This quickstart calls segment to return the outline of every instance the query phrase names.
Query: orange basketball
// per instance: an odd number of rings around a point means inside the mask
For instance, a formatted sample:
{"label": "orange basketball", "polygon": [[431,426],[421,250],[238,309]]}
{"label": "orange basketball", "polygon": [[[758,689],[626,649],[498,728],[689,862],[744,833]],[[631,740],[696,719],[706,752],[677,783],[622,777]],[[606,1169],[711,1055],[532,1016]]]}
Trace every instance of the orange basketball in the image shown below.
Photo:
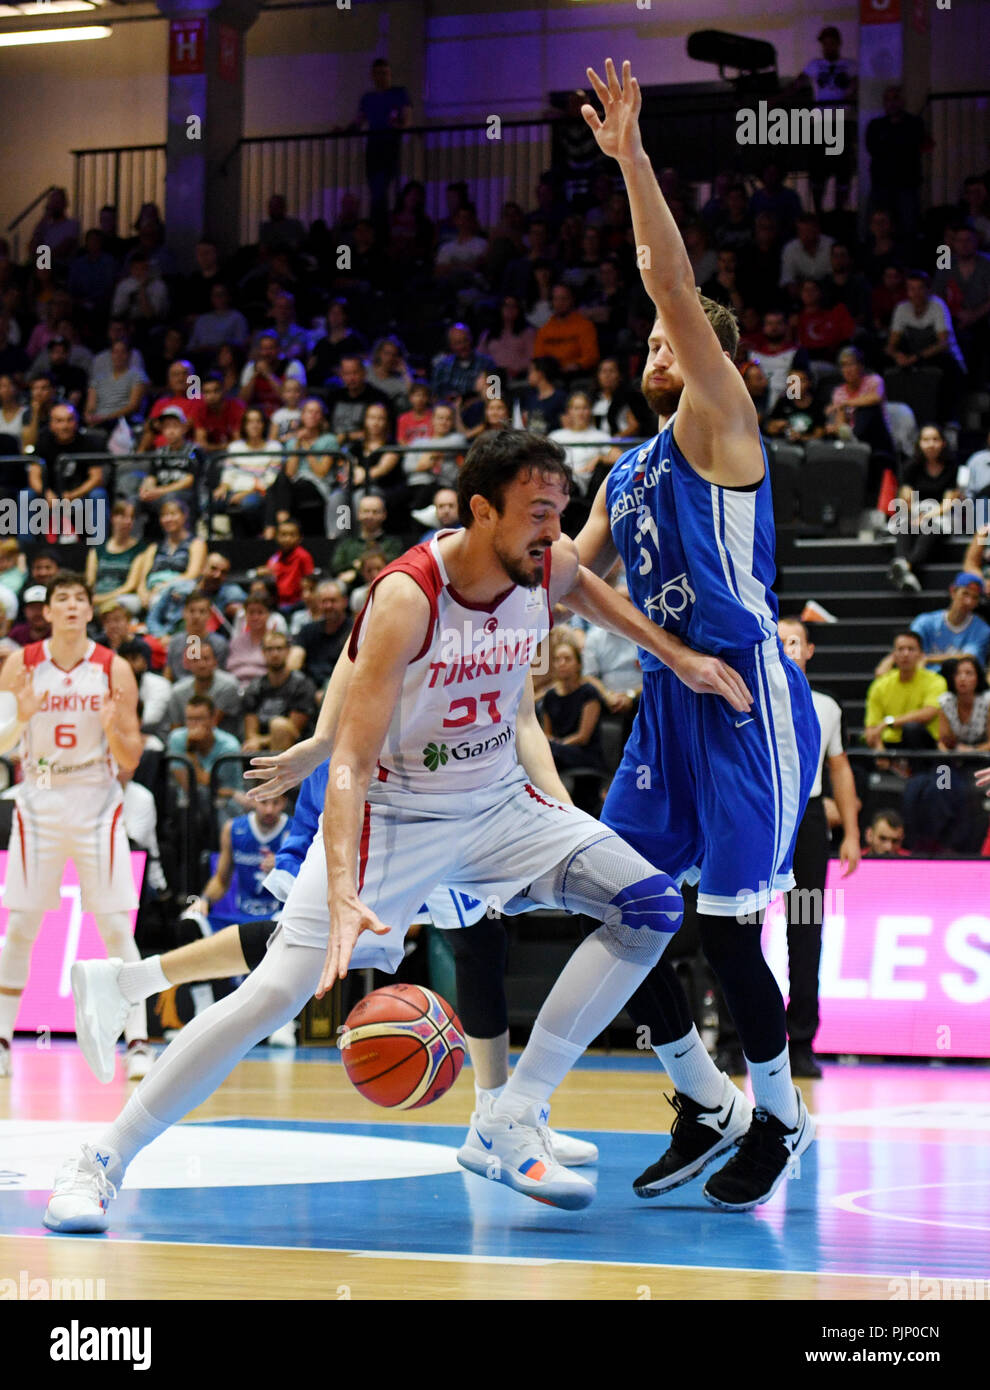
{"label": "orange basketball", "polygon": [[455,1083],[467,1051],[460,1021],[451,1006],[439,995],[424,987],[397,983],[375,991],[358,1003],[348,1016],[339,1043],[347,1076],[358,1091],[373,1103],[386,1108],[418,1108],[436,1101]]}

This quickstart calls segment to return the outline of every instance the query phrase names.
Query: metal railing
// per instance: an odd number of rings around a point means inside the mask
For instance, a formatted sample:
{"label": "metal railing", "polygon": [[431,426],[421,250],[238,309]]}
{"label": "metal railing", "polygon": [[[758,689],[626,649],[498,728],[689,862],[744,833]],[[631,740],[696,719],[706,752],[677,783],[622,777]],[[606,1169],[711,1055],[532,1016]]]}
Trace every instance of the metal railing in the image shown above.
{"label": "metal railing", "polygon": [[[489,123],[408,127],[403,133],[399,147],[397,182],[389,194],[390,207],[398,188],[411,179],[421,180],[426,189],[426,214],[435,220],[446,215],[445,190],[447,183],[460,180],[468,182],[481,226],[494,226],[504,202],[513,199],[528,207],[540,174],[551,167],[552,122],[544,120],[511,120],[494,127]],[[268,200],[274,192],[284,194],[294,214],[307,224],[320,217],[330,226],[336,221],[342,193],[353,192],[365,213],[370,209],[365,160],[367,134],[346,130],[242,138],[221,166],[221,177],[239,159],[241,176],[240,237],[243,244],[255,243]]]}
{"label": "metal railing", "polygon": [[74,166],[72,214],[79,220],[83,232],[98,225],[100,209],[107,204],[117,210],[117,224],[122,235],[127,235],[143,203],[152,202],[164,209],[166,176],[166,145],[162,143],[131,146],[71,150]]}
{"label": "metal railing", "polygon": [[6,232],[11,235],[11,256],[15,263],[20,262],[20,224],[55,190],[55,185],[50,185],[40,193],[19,213],[15,216],[7,226]]}
{"label": "metal railing", "polygon": [[928,194],[931,205],[954,203],[959,199],[964,178],[985,169],[988,162],[988,131],[990,127],[990,89],[930,92],[921,113],[923,119],[927,119],[934,144],[928,171]]}

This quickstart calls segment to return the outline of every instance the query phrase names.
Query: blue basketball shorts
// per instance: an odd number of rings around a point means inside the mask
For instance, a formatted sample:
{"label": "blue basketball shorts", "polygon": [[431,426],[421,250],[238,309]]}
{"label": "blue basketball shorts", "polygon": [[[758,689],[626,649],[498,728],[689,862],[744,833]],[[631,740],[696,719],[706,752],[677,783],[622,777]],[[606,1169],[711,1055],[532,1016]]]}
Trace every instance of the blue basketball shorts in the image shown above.
{"label": "blue basketball shorts", "polygon": [[746,917],[765,908],[774,897],[794,886],[792,859],[797,830],[815,779],[820,749],[820,730],[807,679],[774,638],[755,647],[719,655],[743,677],[755,700],[750,712],[739,714],[722,697],[693,693],[668,668],[644,672],[642,697],[633,729],[600,819],[678,883],[698,884],[698,910],[704,914]]}

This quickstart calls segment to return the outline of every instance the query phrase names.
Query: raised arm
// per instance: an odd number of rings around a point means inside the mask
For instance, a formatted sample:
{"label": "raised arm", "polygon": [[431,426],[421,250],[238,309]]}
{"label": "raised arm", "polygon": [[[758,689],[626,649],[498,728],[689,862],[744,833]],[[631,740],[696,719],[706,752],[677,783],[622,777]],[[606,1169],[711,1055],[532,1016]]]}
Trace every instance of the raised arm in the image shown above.
{"label": "raised arm", "polygon": [[676,440],[691,465],[712,484],[742,487],[762,480],[764,469],[756,410],[739,372],[722,348],[700,302],[692,267],[679,231],[662,194],[642,144],[639,122],[642,94],[625,61],[621,87],[611,59],[606,60],[606,82],[589,67],[588,77],[604,109],[603,121],[589,104],[581,110],[602,151],[618,161],[626,185],[643,285],[657,309],[658,322],[651,337],[647,370],[664,374],[674,361],[685,386],[677,409]]}

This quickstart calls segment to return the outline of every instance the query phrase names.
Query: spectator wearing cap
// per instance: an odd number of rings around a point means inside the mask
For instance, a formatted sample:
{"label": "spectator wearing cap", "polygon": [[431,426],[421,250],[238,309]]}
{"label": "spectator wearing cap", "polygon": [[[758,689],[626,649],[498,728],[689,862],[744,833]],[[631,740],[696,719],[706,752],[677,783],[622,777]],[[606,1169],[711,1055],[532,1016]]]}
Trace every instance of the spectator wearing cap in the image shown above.
{"label": "spectator wearing cap", "polygon": [[140,485],[138,493],[139,505],[147,526],[155,530],[161,505],[166,500],[183,502],[188,514],[194,510],[198,467],[197,456],[187,443],[189,422],[182,408],[177,405],[167,405],[158,418],[163,442],[160,448],[148,456],[149,468]]}
{"label": "spectator wearing cap", "polygon": [[159,423],[164,412],[171,408],[178,408],[184,419],[189,420],[195,403],[188,394],[190,384],[194,379],[194,365],[187,359],[180,357],[171,362],[167,370],[167,391],[153,403],[149,412],[138,447],[138,452],[147,452],[164,446],[164,436]]}
{"label": "spectator wearing cap", "polygon": [[86,399],[85,420],[90,427],[102,426],[112,429],[117,421],[138,413],[148,389],[148,380],[143,370],[131,365],[131,349],[126,339],[119,339],[110,347],[110,370],[105,373],[96,371],[95,362]]}
{"label": "spectator wearing cap", "polygon": [[129,638],[120,644],[116,653],[126,660],[131,667],[138,685],[138,693],[142,708],[141,728],[142,732],[164,739],[169,731],[168,708],[174,689],[171,681],[151,671],[151,652],[147,643],[140,638]]}
{"label": "spectator wearing cap", "polygon": [[44,615],[44,609],[47,603],[47,585],[33,584],[23,589],[23,620],[11,628],[8,637],[22,647],[34,642],[45,640],[51,636],[51,627]]}
{"label": "spectator wearing cap", "polygon": [[981,666],[986,665],[990,648],[990,627],[975,613],[982,597],[982,578],[978,575],[962,571],[957,573],[949,587],[950,605],[945,609],[919,614],[910,625],[921,640],[927,666],[932,669],[950,658],[966,655],[975,657]]}

